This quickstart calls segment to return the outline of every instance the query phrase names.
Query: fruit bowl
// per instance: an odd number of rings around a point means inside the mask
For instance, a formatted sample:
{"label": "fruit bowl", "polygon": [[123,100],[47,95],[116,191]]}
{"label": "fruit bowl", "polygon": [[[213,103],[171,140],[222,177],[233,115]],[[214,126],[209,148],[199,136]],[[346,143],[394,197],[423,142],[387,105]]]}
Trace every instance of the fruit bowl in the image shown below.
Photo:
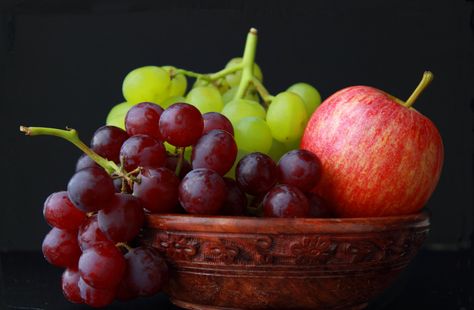
{"label": "fruit bowl", "polygon": [[412,215],[372,218],[317,219],[313,218],[252,218],[213,216],[173,215],[149,215],[142,242],[159,250],[165,257],[171,269],[170,281],[165,290],[175,305],[188,309],[363,309],[370,300],[387,288],[415,255],[429,232],[429,217],[425,212]]}

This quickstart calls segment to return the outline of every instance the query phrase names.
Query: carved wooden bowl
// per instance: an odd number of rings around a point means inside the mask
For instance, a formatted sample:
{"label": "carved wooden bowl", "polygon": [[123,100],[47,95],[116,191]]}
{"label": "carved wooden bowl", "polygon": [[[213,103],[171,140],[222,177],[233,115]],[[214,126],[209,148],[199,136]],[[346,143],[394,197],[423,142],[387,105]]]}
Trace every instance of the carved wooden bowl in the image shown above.
{"label": "carved wooden bowl", "polygon": [[186,309],[362,309],[374,297],[388,287],[398,274],[412,259],[428,234],[429,219],[426,213],[415,215],[379,218],[327,219],[289,219],[222,217],[179,215],[150,215],[143,241],[151,245],[164,254],[169,263],[171,271],[170,281],[165,290],[170,296],[173,303]]}

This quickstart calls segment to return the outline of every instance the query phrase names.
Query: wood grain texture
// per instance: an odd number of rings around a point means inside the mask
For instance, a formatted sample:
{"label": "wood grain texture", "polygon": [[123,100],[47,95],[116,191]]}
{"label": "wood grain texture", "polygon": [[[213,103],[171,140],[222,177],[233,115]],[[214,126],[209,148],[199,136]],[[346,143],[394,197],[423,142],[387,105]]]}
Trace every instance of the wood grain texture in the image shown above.
{"label": "wood grain texture", "polygon": [[274,219],[177,215],[149,215],[148,226],[141,241],[156,248],[165,256],[171,267],[171,279],[166,291],[177,305],[190,309],[356,309],[360,308],[390,285],[397,275],[413,258],[428,234],[429,220],[425,213],[399,217],[346,219]]}

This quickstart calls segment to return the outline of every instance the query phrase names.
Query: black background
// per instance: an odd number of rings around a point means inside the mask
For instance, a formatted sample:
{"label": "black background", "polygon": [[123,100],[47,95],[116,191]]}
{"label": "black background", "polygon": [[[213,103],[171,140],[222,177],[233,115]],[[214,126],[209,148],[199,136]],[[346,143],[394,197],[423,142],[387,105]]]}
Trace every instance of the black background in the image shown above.
{"label": "black background", "polygon": [[43,200],[52,192],[64,190],[80,152],[67,142],[51,137],[24,137],[18,130],[19,125],[62,127],[69,126],[77,129],[87,143],[94,130],[103,124],[109,109],[122,101],[121,84],[124,77],[130,70],[143,65],[173,65],[199,72],[214,72],[222,68],[228,60],[241,54],[246,33],[252,25],[259,30],[259,42],[256,60],[263,70],[265,82],[271,93],[276,93],[299,81],[309,82],[319,89],[324,98],[343,87],[360,84],[374,86],[401,98],[407,98],[427,68],[435,73],[435,80],[415,105],[416,109],[431,119],[439,129],[445,145],[445,162],[439,185],[427,206],[432,215],[432,229],[427,246],[434,250],[457,251],[469,248],[473,224],[473,158],[474,60],[472,2],[459,0],[373,1],[143,1],[108,0],[86,1],[1,1],[0,30],[0,90],[1,142],[0,163],[2,196],[0,210],[0,251],[40,251],[42,239],[49,229],[42,217]]}

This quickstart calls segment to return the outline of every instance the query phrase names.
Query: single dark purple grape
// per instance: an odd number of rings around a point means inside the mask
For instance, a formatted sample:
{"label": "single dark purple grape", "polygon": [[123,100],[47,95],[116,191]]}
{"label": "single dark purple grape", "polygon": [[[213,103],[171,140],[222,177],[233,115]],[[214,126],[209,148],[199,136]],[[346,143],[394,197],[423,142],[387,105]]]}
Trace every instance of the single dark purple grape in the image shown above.
{"label": "single dark purple grape", "polygon": [[143,207],[139,199],[129,194],[116,193],[113,199],[109,205],[99,211],[97,217],[99,228],[108,238],[114,242],[126,242],[131,240],[137,236],[143,226],[144,220],[144,214]]}
{"label": "single dark purple grape", "polygon": [[75,170],[76,172],[82,169],[90,167],[99,167],[99,165],[92,160],[88,155],[84,154],[82,154],[77,161]]}
{"label": "single dark purple grape", "polygon": [[127,172],[130,172],[139,167],[157,168],[162,166],[165,164],[166,156],[166,151],[163,145],[163,143],[149,136],[143,135],[134,135],[124,142],[120,151],[120,155],[124,160],[124,167]]}
{"label": "single dark purple grape", "polygon": [[120,149],[124,141],[128,139],[129,135],[125,131],[120,128],[113,126],[102,126],[96,130],[91,141],[91,149],[101,156],[116,163],[120,163],[119,155]]}
{"label": "single dark purple grape", "polygon": [[237,155],[237,146],[235,141],[231,134],[223,130],[217,129],[204,134],[193,147],[192,152],[191,162],[193,169],[202,168],[212,169],[223,176],[232,168]]}
{"label": "single dark purple grape", "polygon": [[334,212],[330,205],[322,198],[318,195],[314,193],[311,192],[306,194],[307,199],[308,199],[310,211],[310,217],[319,218],[331,218],[336,217]]}
{"label": "single dark purple grape", "polygon": [[239,187],[236,181],[230,178],[225,177],[224,180],[226,184],[227,194],[225,200],[221,209],[220,214],[224,215],[241,216],[245,215],[247,204],[247,198],[245,194]]}
{"label": "single dark purple grape", "polygon": [[321,177],[321,163],[318,157],[310,151],[299,149],[288,152],[282,156],[277,166],[279,173],[279,182],[285,184],[292,185],[298,187],[300,190],[305,192],[313,189]]}
{"label": "single dark purple grape", "polygon": [[174,211],[178,203],[178,190],[180,182],[179,178],[174,173],[174,172],[166,168],[162,167],[163,168],[151,169],[144,168],[139,175],[140,182],[134,183],[134,188],[133,195],[139,199],[142,203],[144,208],[151,213],[169,213]]}
{"label": "single dark purple grape", "polygon": [[129,251],[125,256],[127,264],[126,272],[123,281],[131,292],[140,296],[151,296],[157,293],[161,290],[168,280],[168,268],[165,261],[154,249],[147,247],[138,247]]}
{"label": "single dark purple grape", "polygon": [[228,118],[222,114],[217,112],[209,112],[202,115],[204,123],[203,134],[203,135],[214,129],[220,129],[225,131],[234,136],[234,130],[232,124]]}
{"label": "single dark purple grape", "polygon": [[236,180],[241,188],[247,193],[254,195],[257,195],[268,191],[277,181],[277,169],[273,160],[267,155],[258,152],[254,152],[247,155],[242,158],[237,165],[236,170]]}
{"label": "single dark purple grape", "polygon": [[83,223],[86,218],[86,214],[74,206],[72,202],[69,200],[68,195],[66,191],[62,191],[51,194],[46,200],[44,204],[43,210],[43,214],[46,220],[50,225],[61,229],[74,230],[78,229],[81,224]]}
{"label": "single dark purple grape", "polygon": [[81,254],[77,239],[77,230],[64,230],[56,228],[52,228],[50,232],[46,236],[42,244],[42,251],[45,258],[50,264],[60,267],[66,267],[76,268],[78,260]]}
{"label": "single dark purple grape", "polygon": [[87,213],[97,211],[105,207],[113,197],[115,190],[113,182],[111,178],[103,168],[99,167],[89,167],[76,172],[70,180],[67,187],[68,196],[72,203],[80,210]]}
{"label": "single dark purple grape", "polygon": [[159,120],[161,115],[164,110],[158,105],[153,103],[147,102],[142,102],[132,107],[127,113],[125,119],[125,125],[127,133],[131,136],[141,134],[147,135],[159,141],[163,141],[163,138],[160,132],[159,127]]}
{"label": "single dark purple grape", "polygon": [[181,182],[179,189],[179,201],[186,212],[194,214],[217,214],[221,208],[227,195],[226,185],[223,179],[219,174],[212,170],[204,168],[199,168],[188,173]]}
{"label": "single dark purple grape", "polygon": [[264,199],[263,206],[264,216],[269,217],[292,218],[309,217],[310,215],[309,203],[304,193],[297,188],[291,185],[279,184],[272,188],[267,194]]}
{"label": "single dark purple grape", "polygon": [[201,114],[197,108],[187,103],[175,103],[167,108],[161,115],[159,123],[160,131],[165,141],[176,147],[186,147],[195,144],[202,134],[203,128],[203,119]]}
{"label": "single dark purple grape", "polygon": [[84,251],[80,257],[78,264],[78,268],[82,279],[89,285],[98,289],[115,289],[121,281],[125,271],[126,265],[125,260],[121,252],[112,243],[98,243]]}

